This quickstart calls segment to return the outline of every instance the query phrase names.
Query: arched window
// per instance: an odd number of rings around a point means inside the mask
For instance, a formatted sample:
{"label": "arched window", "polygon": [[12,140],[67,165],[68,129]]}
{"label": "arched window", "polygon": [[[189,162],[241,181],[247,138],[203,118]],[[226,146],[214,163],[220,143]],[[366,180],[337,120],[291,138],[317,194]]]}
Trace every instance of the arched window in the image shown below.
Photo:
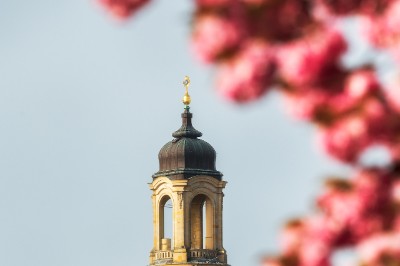
{"label": "arched window", "polygon": [[158,247],[162,250],[171,250],[171,247],[173,247],[173,206],[171,198],[168,196],[164,196],[160,202],[159,213],[159,221],[160,243],[160,247]]}
{"label": "arched window", "polygon": [[191,236],[191,249],[214,249],[214,208],[211,200],[207,196],[203,195],[197,195],[192,201],[190,206]]}

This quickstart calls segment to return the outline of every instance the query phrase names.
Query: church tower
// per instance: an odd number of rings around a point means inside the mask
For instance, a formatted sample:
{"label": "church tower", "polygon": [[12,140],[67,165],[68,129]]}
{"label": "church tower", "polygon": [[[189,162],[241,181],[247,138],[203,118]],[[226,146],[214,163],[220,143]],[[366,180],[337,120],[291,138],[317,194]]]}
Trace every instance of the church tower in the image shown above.
{"label": "church tower", "polygon": [[[222,218],[224,189],[226,182],[222,180],[222,174],[215,168],[216,152],[211,145],[199,138],[203,135],[192,126],[192,114],[189,110],[190,98],[188,92],[189,78],[185,77],[184,83],[186,90],[183,100],[185,107],[182,116],[182,126],[172,134],[173,140],[164,145],[159,152],[159,171],[152,176],[153,180],[149,187],[152,191],[153,210],[154,244],[150,254],[150,265],[160,266],[164,265],[185,266],[201,265],[216,266],[228,266],[226,252],[223,246],[223,231]],[[165,238],[164,231],[164,206],[169,199],[172,203],[172,222],[173,226],[172,239]]]}

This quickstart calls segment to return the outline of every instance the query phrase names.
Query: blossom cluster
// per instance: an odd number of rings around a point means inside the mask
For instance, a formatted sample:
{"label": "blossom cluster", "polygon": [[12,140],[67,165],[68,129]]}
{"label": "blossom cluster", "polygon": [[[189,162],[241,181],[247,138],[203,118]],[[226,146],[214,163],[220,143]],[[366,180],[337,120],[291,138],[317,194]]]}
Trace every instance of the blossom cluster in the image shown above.
{"label": "blossom cluster", "polygon": [[149,0],[98,0],[99,3],[107,8],[110,13],[115,17],[119,19],[127,19],[149,2]]}
{"label": "blossom cluster", "polygon": [[318,212],[312,216],[288,222],[282,231],[280,241],[282,252],[281,256],[264,258],[263,266],[290,266],[294,265],[311,266],[324,266],[331,265],[330,259],[335,251],[352,245],[358,252],[358,258],[363,266],[394,265],[400,265],[400,172],[397,166],[389,169],[368,168],[359,169],[351,179],[332,178],[327,180],[323,191],[317,199]]}
{"label": "blossom cluster", "polygon": [[[354,247],[362,266],[400,266],[400,88],[400,84],[382,84],[372,63],[350,68],[343,67],[342,57],[349,52],[348,43],[337,25],[348,16],[356,17],[362,28],[360,37],[371,45],[390,54],[400,66],[400,0],[195,0],[195,8],[192,21],[191,48],[200,61],[216,66],[216,85],[218,92],[231,101],[244,103],[256,100],[272,90],[280,90],[289,113],[296,118],[312,123],[317,130],[317,140],[324,151],[333,158],[354,167],[355,175],[346,179],[329,179],[323,191],[316,201],[318,212],[308,217],[289,221],[282,231],[280,256],[264,258],[262,266],[331,266],[331,258],[335,251],[344,247]],[[119,18],[128,18],[150,0],[97,0]],[[362,166],[361,157],[368,149],[376,146],[384,147],[389,155],[389,165],[379,169]]]}

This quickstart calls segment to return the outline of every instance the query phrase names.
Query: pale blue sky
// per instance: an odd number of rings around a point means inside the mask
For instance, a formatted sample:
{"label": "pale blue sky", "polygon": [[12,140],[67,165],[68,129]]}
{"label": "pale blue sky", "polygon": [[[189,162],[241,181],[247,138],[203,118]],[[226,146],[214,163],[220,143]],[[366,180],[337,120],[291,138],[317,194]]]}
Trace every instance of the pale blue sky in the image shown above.
{"label": "pale blue sky", "polygon": [[228,182],[225,192],[224,215],[224,241],[230,263],[234,266],[257,265],[260,253],[277,250],[277,231],[286,218],[307,213],[312,209],[312,198],[319,191],[322,176],[330,174],[343,174],[344,168],[329,160],[315,148],[312,128],[285,115],[278,96],[271,95],[254,104],[246,106],[235,106],[219,98],[213,89],[213,69],[199,65],[188,50],[188,37],[191,6],[191,1],[155,1],[133,20],[125,24],[114,22],[92,1],[73,0],[65,1],[38,0],[34,1],[0,0],[0,266],[130,266],[147,265],[149,252],[152,246],[152,220],[150,192],[147,184],[158,169],[157,155],[160,148],[171,139],[171,133],[180,126],[181,98],[183,91],[181,82],[184,75],[190,75],[192,80],[192,109],[195,127],[203,133],[203,138],[214,146],[218,154],[217,166]]}

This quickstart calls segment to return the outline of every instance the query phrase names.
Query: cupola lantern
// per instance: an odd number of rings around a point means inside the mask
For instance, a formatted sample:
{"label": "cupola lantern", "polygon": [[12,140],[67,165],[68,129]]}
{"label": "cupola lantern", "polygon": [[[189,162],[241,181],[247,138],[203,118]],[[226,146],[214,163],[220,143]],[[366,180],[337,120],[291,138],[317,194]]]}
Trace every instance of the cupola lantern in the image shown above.
{"label": "cupola lantern", "polygon": [[[184,81],[185,93],[182,101],[185,106],[182,115],[182,126],[172,134],[173,139],[162,147],[159,153],[159,171],[153,175],[153,180],[149,187],[152,191],[154,244],[150,254],[150,266],[156,266],[168,265],[181,266],[203,265],[214,266],[228,266],[226,252],[223,246],[223,228],[222,221],[223,199],[223,191],[227,182],[222,180],[222,175],[215,167],[216,153],[211,145],[199,138],[203,135],[192,126],[192,116],[189,105],[191,101],[188,91],[190,80],[186,75]],[[164,234],[164,206],[170,200],[172,209],[172,239],[166,238]]]}

